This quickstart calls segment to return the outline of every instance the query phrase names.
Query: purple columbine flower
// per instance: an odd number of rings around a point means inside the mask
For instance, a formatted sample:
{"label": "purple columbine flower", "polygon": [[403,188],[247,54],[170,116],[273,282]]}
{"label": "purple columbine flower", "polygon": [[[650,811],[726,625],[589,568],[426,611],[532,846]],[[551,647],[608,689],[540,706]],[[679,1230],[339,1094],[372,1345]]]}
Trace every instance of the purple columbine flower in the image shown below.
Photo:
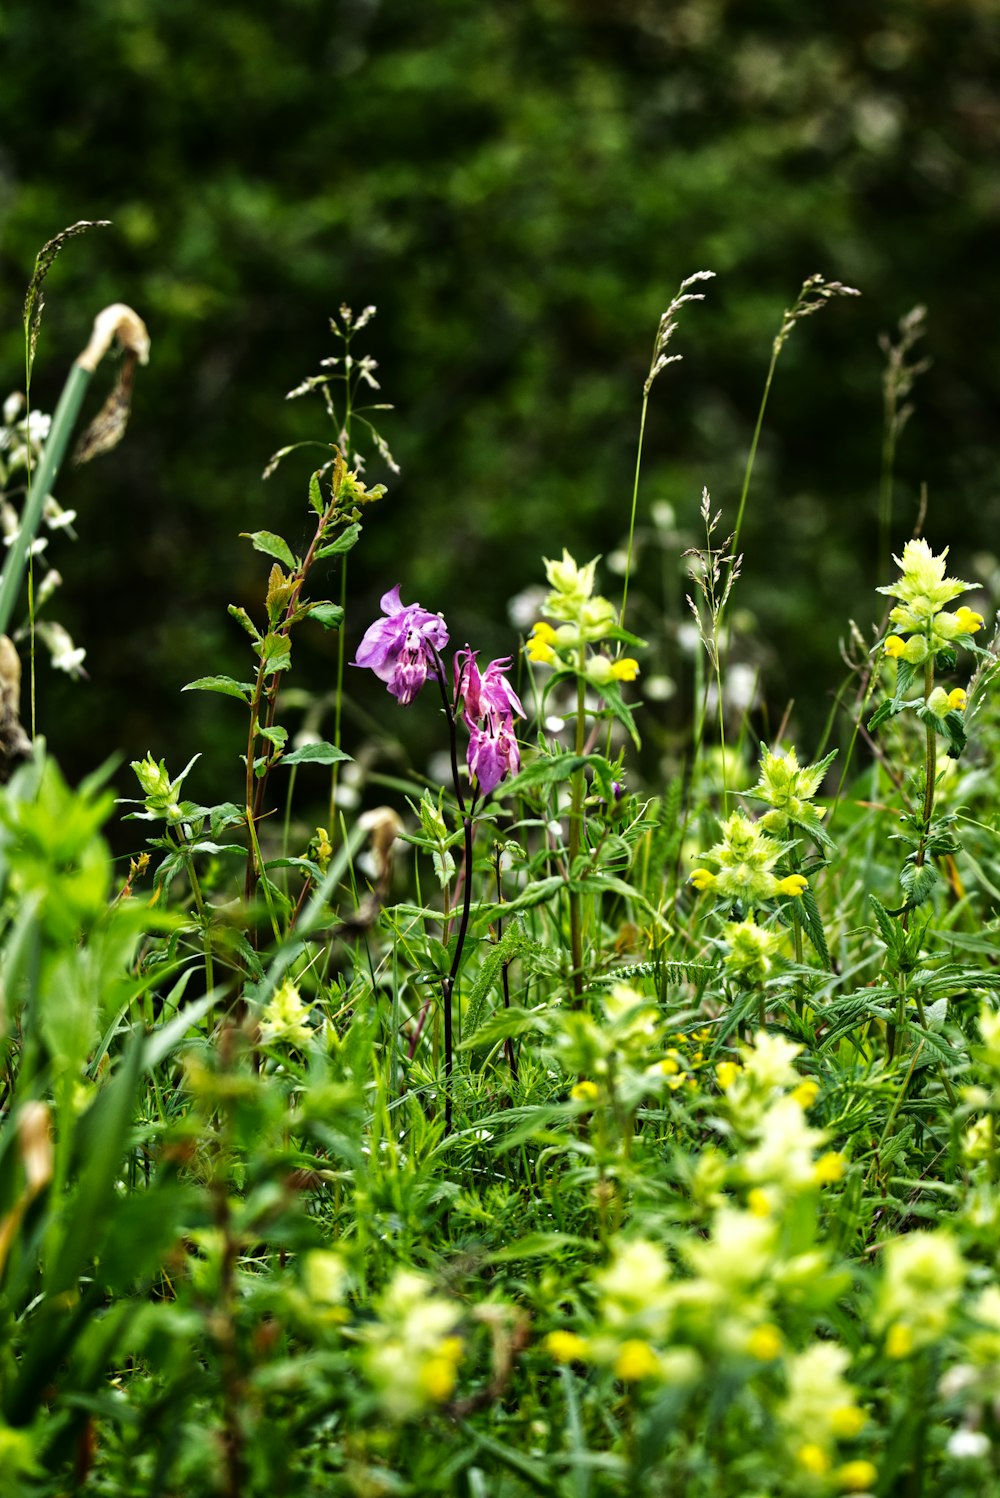
{"label": "purple columbine flower", "polygon": [[430,668],[436,668],[436,654],[447,645],[449,636],[443,616],[426,611],[418,604],[403,606],[400,597],[400,588],[398,584],[383,596],[380,602],[385,617],[376,621],[365,633],[352,664],[372,669],[402,705],[410,704],[424,684]]}
{"label": "purple columbine flower", "polygon": [[520,753],[510,720],[499,722],[491,718],[486,728],[472,727],[467,756],[468,766],[477,783],[482,796],[487,796],[499,785],[508,774],[516,774],[520,766]]}
{"label": "purple columbine flower", "polygon": [[524,714],[521,702],[504,674],[511,664],[511,657],[494,660],[480,673],[474,651],[467,647],[456,653],[454,668],[456,707],[461,700],[465,721],[471,733],[466,762],[481,794],[488,795],[509,773],[516,773],[520,765],[520,755],[513,729],[513,718]]}
{"label": "purple columbine flower", "polygon": [[515,716],[524,717],[524,711],[521,702],[504,674],[512,664],[512,657],[498,658],[490,663],[480,675],[476,655],[468,646],[456,653],[454,666],[456,701],[463,699],[465,716],[470,728],[492,715],[509,724]]}

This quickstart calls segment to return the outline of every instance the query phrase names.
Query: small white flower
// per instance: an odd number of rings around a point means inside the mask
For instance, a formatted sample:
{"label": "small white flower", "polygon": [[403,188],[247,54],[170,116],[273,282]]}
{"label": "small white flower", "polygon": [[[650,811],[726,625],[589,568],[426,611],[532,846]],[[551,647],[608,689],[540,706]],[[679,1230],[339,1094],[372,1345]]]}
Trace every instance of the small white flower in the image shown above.
{"label": "small white flower", "polygon": [[961,1428],[953,1433],[947,1442],[946,1449],[952,1458],[973,1460],[981,1459],[988,1455],[990,1448],[990,1441],[984,1432]]}

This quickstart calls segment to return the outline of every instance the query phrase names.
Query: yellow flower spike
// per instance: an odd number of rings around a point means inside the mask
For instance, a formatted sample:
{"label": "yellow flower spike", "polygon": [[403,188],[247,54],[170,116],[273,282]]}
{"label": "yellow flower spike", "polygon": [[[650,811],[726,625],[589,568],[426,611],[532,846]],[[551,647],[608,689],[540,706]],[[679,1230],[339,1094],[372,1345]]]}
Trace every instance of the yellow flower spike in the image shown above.
{"label": "yellow flower spike", "polygon": [[902,657],[906,648],[906,642],[899,636],[895,634],[891,634],[885,640],[883,646],[885,654],[894,659],[898,659]]}
{"label": "yellow flower spike", "polygon": [[967,703],[967,694],[965,690],[961,688],[955,688],[947,695],[947,706],[949,710],[958,711],[963,711]]}
{"label": "yellow flower spike", "polygon": [[611,674],[613,679],[625,682],[635,681],[639,673],[639,666],[636,660],[627,656],[612,663]]}
{"label": "yellow flower spike", "polygon": [[656,1353],[648,1343],[637,1339],[632,1339],[623,1343],[618,1353],[614,1366],[614,1375],[625,1382],[637,1382],[660,1371],[660,1363]]}
{"label": "yellow flower spike", "polygon": [[886,1355],[892,1359],[901,1359],[907,1357],[913,1349],[914,1338],[911,1328],[903,1322],[896,1322],[888,1328],[885,1347]]}
{"label": "yellow flower spike", "polygon": [[699,868],[693,871],[689,878],[689,883],[693,885],[700,893],[712,888],[716,881],[716,876],[708,870]]}
{"label": "yellow flower spike", "polygon": [[765,1219],[771,1215],[772,1207],[771,1200],[766,1191],[758,1186],[750,1190],[747,1197],[747,1206],[752,1215]]}
{"label": "yellow flower spike", "polygon": [[564,1364],[583,1360],[587,1353],[587,1342],[577,1334],[566,1330],[556,1330],[546,1336],[544,1346],[555,1361]]}
{"label": "yellow flower spike", "polygon": [[778,890],[783,894],[793,897],[801,896],[808,886],[808,880],[801,874],[792,874],[778,880]]}
{"label": "yellow flower spike", "polygon": [[743,1069],[738,1063],[726,1060],[717,1064],[715,1070],[718,1083],[722,1091],[730,1091]]}
{"label": "yellow flower spike", "polygon": [[570,1092],[570,1096],[573,1101],[592,1105],[599,1099],[599,1089],[596,1083],[590,1080],[583,1080],[574,1085]]}
{"label": "yellow flower spike", "polygon": [[840,1487],[847,1492],[860,1493],[873,1489],[878,1477],[878,1470],[870,1461],[859,1459],[844,1464],[836,1470],[836,1478]]}
{"label": "yellow flower spike", "polygon": [[856,1405],[840,1405],[830,1411],[829,1420],[831,1431],[840,1439],[850,1439],[858,1435],[867,1422],[866,1412]]}
{"label": "yellow flower spike", "polygon": [[813,1078],[806,1078],[791,1091],[791,1098],[798,1103],[802,1109],[806,1110],[812,1106],[819,1094],[819,1085]]}
{"label": "yellow flower spike", "polygon": [[796,1458],[800,1466],[806,1471],[815,1475],[823,1475],[828,1472],[831,1464],[828,1454],[818,1443],[809,1442],[801,1446],[796,1454]]}
{"label": "yellow flower spike", "polygon": [[746,1349],[751,1356],[762,1362],[770,1362],[779,1357],[783,1349],[783,1339],[779,1328],[770,1323],[764,1323],[754,1329],[747,1340]]}
{"label": "yellow flower spike", "polygon": [[832,1184],[842,1179],[845,1172],[845,1158],[840,1152],[831,1151],[826,1153],[817,1160],[813,1168],[813,1180],[816,1185]]}

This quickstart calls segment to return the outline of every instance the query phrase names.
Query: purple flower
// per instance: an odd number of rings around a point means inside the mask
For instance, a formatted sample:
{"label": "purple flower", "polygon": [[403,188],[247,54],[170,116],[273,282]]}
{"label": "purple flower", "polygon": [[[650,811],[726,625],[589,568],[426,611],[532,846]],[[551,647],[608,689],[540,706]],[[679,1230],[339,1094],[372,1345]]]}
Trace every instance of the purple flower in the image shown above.
{"label": "purple flower", "polygon": [[508,774],[516,774],[520,766],[520,754],[510,721],[496,721],[492,720],[485,729],[472,727],[467,756],[468,766],[483,796],[489,795]]}
{"label": "purple flower", "polygon": [[510,724],[514,716],[523,717],[524,711],[521,702],[504,674],[512,664],[511,657],[497,659],[489,663],[484,673],[480,674],[476,658],[477,653],[467,647],[455,653],[455,671],[456,702],[463,697],[465,715],[470,728],[492,715]]}
{"label": "purple flower", "polygon": [[430,613],[418,604],[403,606],[398,585],[383,596],[380,602],[385,617],[376,621],[365,633],[352,664],[372,669],[402,705],[410,704],[425,683],[429,669],[436,669],[436,654],[447,645],[449,635],[442,615]]}
{"label": "purple flower", "polygon": [[470,731],[467,759],[468,766],[481,794],[487,796],[509,773],[516,773],[520,765],[520,755],[513,729],[513,718],[525,715],[521,703],[504,673],[511,665],[511,657],[494,660],[480,674],[475,653],[468,647],[456,653],[454,668],[456,710],[461,701],[466,723]]}

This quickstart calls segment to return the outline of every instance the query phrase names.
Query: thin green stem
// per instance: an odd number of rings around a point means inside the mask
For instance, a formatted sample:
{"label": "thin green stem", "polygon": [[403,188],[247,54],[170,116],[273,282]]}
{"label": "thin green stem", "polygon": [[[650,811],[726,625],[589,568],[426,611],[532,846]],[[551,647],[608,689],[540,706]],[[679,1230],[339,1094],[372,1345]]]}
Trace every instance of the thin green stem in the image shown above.
{"label": "thin green stem", "polygon": [[626,568],[623,582],[622,599],[619,617],[619,626],[624,628],[624,623],[632,561],[640,474],[649,395],[649,389],[645,388],[643,397],[636,456],[626,558]]}
{"label": "thin green stem", "polygon": [[781,345],[776,338],[774,345],[747,460],[731,550],[734,556],[738,556],[744,515],[760,437],[776,365]]}
{"label": "thin green stem", "polygon": [[[581,904],[579,893],[572,886],[581,845],[585,780],[583,768],[579,768],[572,776],[568,856],[570,934],[571,954],[571,982],[573,1007],[581,1007],[583,992],[583,949]],[[578,756],[583,756],[586,742],[585,679],[584,673],[586,648],[581,644],[578,665],[575,751]]]}

